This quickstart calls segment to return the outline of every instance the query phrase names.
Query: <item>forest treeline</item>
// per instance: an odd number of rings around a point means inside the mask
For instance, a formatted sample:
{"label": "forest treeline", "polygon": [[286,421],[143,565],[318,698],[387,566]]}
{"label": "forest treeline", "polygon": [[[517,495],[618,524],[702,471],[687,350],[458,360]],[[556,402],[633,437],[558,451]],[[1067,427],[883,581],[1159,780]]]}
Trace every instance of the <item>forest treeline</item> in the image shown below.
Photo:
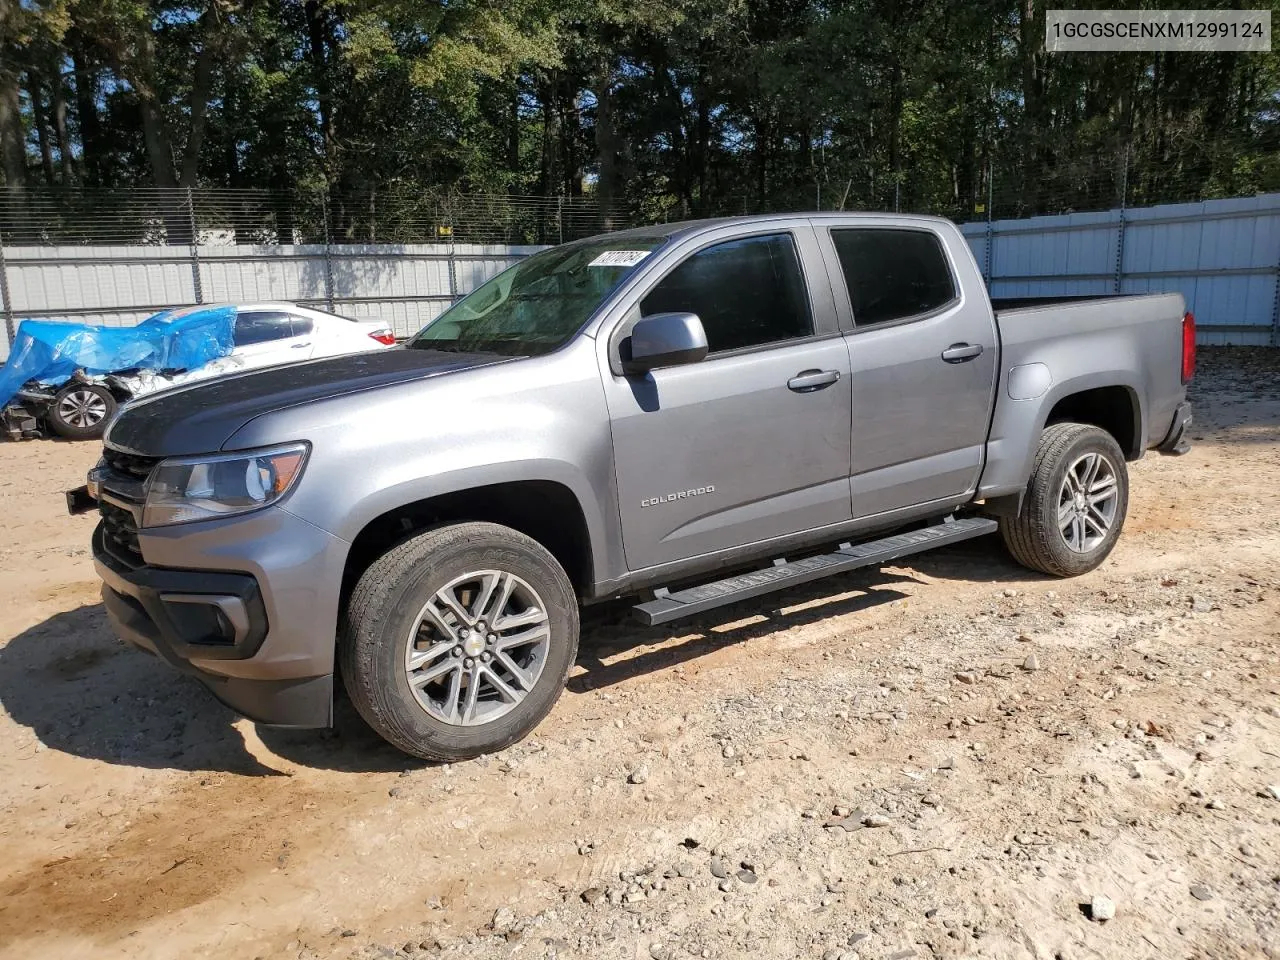
{"label": "forest treeline", "polygon": [[334,210],[382,192],[452,192],[595,198],[606,224],[730,211],[831,207],[927,210],[965,217],[994,199],[1005,215],[1234,195],[1280,188],[1280,71],[1275,54],[1046,54],[1043,3],[1032,0],[183,0],[0,0],[0,175],[9,187],[225,187],[325,194]]}

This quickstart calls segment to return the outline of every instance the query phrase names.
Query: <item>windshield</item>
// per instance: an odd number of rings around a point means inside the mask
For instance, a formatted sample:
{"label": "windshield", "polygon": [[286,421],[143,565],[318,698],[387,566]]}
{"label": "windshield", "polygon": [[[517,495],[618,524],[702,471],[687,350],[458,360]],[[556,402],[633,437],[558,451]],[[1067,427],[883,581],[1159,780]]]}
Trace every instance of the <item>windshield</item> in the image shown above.
{"label": "windshield", "polygon": [[490,353],[514,356],[533,356],[551,352],[571,338],[609,294],[663,241],[663,237],[631,237],[605,239],[549,249],[531,256],[480,286],[430,323],[408,343],[408,348]]}

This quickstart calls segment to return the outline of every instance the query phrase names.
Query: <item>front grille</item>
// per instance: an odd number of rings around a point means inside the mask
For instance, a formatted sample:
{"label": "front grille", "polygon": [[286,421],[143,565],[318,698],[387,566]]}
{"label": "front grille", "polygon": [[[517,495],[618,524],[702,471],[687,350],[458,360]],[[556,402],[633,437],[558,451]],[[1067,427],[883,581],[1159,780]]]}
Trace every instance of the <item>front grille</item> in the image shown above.
{"label": "front grille", "polygon": [[140,550],[137,527],[133,514],[129,511],[104,500],[99,500],[99,509],[102,522],[103,540],[103,547],[112,557],[130,567],[141,567],[144,562]]}
{"label": "front grille", "polygon": [[154,457],[148,457],[126,453],[109,447],[104,447],[103,458],[107,466],[112,470],[129,477],[145,481],[162,458]]}
{"label": "front grille", "polygon": [[162,458],[141,456],[104,446],[103,463],[105,470],[100,472],[102,494],[99,498],[99,511],[102,522],[102,547],[111,557],[124,565],[135,568],[145,564],[140,550],[137,524],[134,513],[111,500],[115,499],[140,506],[145,496],[145,483]]}

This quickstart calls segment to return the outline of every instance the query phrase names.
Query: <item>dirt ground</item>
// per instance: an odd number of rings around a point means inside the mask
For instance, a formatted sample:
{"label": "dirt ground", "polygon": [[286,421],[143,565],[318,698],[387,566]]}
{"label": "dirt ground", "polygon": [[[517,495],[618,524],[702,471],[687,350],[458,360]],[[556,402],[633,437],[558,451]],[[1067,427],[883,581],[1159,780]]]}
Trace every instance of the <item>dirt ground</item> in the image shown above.
{"label": "dirt ground", "polygon": [[1134,463],[1129,521],[1117,551],[1099,571],[1071,582],[1039,578],[1013,565],[993,537],[874,572],[840,576],[668,628],[638,628],[617,608],[589,611],[571,688],[535,736],[500,755],[450,767],[420,765],[382,745],[344,708],[336,732],[276,731],[236,719],[195,684],[108,635],[87,547],[93,519],[66,517],[61,496],[98,457],[94,444],[0,443],[0,957],[586,958],[784,957],[867,960],[968,956],[1023,958],[1280,957],[1280,350],[1202,351],[1193,453]]}

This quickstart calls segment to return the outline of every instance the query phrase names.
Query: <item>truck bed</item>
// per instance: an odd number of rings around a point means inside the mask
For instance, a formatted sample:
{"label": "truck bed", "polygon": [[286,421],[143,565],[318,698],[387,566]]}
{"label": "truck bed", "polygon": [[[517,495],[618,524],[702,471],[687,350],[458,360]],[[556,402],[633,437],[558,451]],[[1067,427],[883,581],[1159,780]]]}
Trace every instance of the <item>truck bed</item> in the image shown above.
{"label": "truck bed", "polygon": [[1041,307],[1067,305],[1075,303],[1130,299],[1143,294],[1096,294],[1094,295],[1074,295],[1008,298],[991,298],[992,309],[998,313]]}
{"label": "truck bed", "polygon": [[1020,490],[1028,475],[1031,461],[1047,404],[1051,418],[1055,394],[1070,382],[1072,394],[1095,386],[1108,389],[1094,399],[1108,408],[1131,406],[1135,412],[1131,446],[1125,452],[1131,460],[1166,437],[1185,391],[1181,379],[1183,296],[1174,294],[1003,299],[992,301],[1001,349],[1001,368],[980,495],[991,498]]}

